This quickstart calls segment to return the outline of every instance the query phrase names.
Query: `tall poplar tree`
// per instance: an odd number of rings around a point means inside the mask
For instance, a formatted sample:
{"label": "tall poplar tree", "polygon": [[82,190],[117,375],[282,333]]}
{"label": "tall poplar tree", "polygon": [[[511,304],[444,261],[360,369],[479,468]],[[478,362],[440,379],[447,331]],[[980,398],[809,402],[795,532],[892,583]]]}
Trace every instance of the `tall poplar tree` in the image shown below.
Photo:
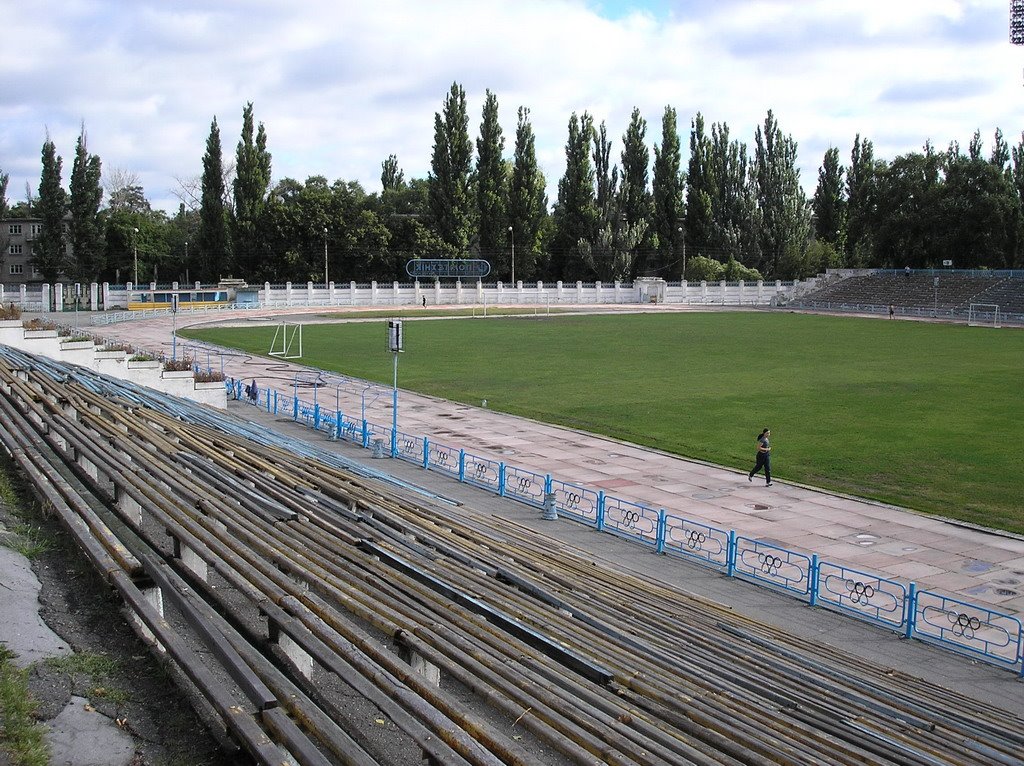
{"label": "tall poplar tree", "polygon": [[529,118],[529,109],[521,106],[518,110],[516,136],[509,204],[509,219],[511,228],[509,246],[515,245],[516,253],[517,280],[537,275],[537,263],[540,258],[541,234],[542,225],[547,214],[546,180],[537,163],[534,133]]}
{"label": "tall poplar tree", "polygon": [[37,201],[35,209],[41,220],[41,231],[34,244],[33,253],[33,261],[45,280],[52,285],[56,283],[65,263],[66,247],[63,224],[67,208],[67,195],[61,185],[62,158],[57,155],[54,143],[48,137],[41,148],[42,168]]}
{"label": "tall poplar tree", "polygon": [[227,275],[224,271],[231,262],[228,216],[225,201],[225,188],[220,131],[214,116],[203,159],[203,167],[198,250],[200,267],[198,278],[206,282],[214,282]]}
{"label": "tall poplar tree", "polygon": [[404,173],[399,166],[396,155],[392,154],[382,163],[381,183],[383,192],[397,191],[403,188],[405,184],[404,179]]}
{"label": "tall poplar tree", "polygon": [[574,111],[569,120],[565,172],[558,185],[558,199],[554,212],[554,233],[551,246],[551,276],[556,279],[575,281],[589,275],[579,246],[581,241],[593,241],[596,233],[599,214],[595,198],[595,175],[590,160],[590,149],[594,135],[593,119],[586,111],[580,118]]}
{"label": "tall poplar tree", "polygon": [[707,255],[712,246],[713,236],[713,215],[712,202],[715,195],[714,180],[711,173],[710,160],[710,141],[705,133],[703,116],[699,111],[692,121],[689,142],[690,153],[686,183],[686,215],[685,240],[691,256]]}
{"label": "tall poplar tree", "polygon": [[[4,172],[0,171],[0,221],[6,219],[10,214],[10,209],[7,197],[7,191],[9,180],[9,174]],[[5,256],[8,252],[10,242],[9,231],[5,225],[0,228],[0,268],[3,265]]]}
{"label": "tall poplar tree", "polygon": [[603,120],[594,133],[592,158],[594,163],[595,183],[595,201],[602,224],[618,217],[616,206],[616,197],[619,179],[618,167],[611,164],[611,143],[608,138],[606,125]]}
{"label": "tall poplar tree", "polygon": [[267,149],[267,137],[264,124],[260,122],[254,138],[253,103],[249,102],[244,108],[241,137],[236,150],[236,175],[233,183],[234,195],[233,240],[236,272],[237,276],[254,280],[269,276],[266,254],[260,243],[259,226],[265,207],[271,179],[271,156]]}
{"label": "tall poplar tree", "polygon": [[797,144],[791,137],[783,135],[771,110],[769,110],[762,127],[758,127],[755,136],[755,174],[758,204],[762,216],[761,229],[762,257],[766,276],[779,277],[783,259],[800,257],[806,247],[809,234],[809,207],[800,184],[797,164]]}
{"label": "tall poplar tree", "polygon": [[712,181],[709,187],[712,225],[710,235],[711,254],[724,262],[733,259],[753,267],[759,263],[760,246],[759,239],[760,213],[757,207],[756,191],[752,187],[747,149],[744,143],[730,138],[728,124],[724,123],[713,123],[707,158],[708,174]]}
{"label": "tall poplar tree", "polygon": [[875,213],[877,182],[872,142],[856,134],[851,153],[851,162],[846,174],[847,206],[846,266],[862,266],[872,260],[874,247],[872,229]]}
{"label": "tall poplar tree", "polygon": [[638,109],[634,107],[629,125],[623,137],[623,149],[621,154],[622,172],[619,193],[619,206],[626,225],[641,232],[641,236],[637,242],[632,265],[634,276],[647,270],[654,241],[652,234],[653,205],[649,184],[650,151],[645,143],[647,126]]}
{"label": "tall poplar tree", "polygon": [[101,162],[99,157],[88,153],[86,132],[83,124],[78,138],[70,183],[70,229],[73,259],[66,271],[76,279],[87,283],[97,280],[104,267],[104,228],[99,214],[103,195],[101,183]]}
{"label": "tall poplar tree", "polygon": [[[653,147],[655,157],[652,186],[654,229],[658,239],[658,259],[656,266],[663,270],[679,260],[678,274],[682,269],[682,256],[685,241],[681,230],[685,213],[683,195],[685,179],[681,167],[681,153],[676,110],[670,106],[666,106],[663,114],[661,145]],[[664,277],[669,275],[663,271]]]}
{"label": "tall poplar tree", "polygon": [[476,178],[479,230],[479,249],[482,258],[492,261],[497,267],[495,276],[504,279],[506,274],[511,279],[511,253],[505,246],[508,225],[507,206],[508,183],[503,160],[504,139],[498,117],[498,101],[494,94],[487,89],[483,109],[479,136],[476,143],[477,151]]}
{"label": "tall poplar tree", "polygon": [[839,150],[834,146],[826,150],[818,176],[818,183],[812,203],[814,219],[815,238],[832,246],[838,251],[845,232],[846,222],[846,202],[844,196],[844,169],[839,162]]}
{"label": "tall poplar tree", "polygon": [[472,144],[468,135],[468,118],[465,92],[458,83],[453,83],[443,105],[442,113],[435,113],[435,136],[429,180],[429,203],[435,229],[439,237],[450,249],[453,254],[466,255],[471,235],[470,198],[470,175],[472,155]]}

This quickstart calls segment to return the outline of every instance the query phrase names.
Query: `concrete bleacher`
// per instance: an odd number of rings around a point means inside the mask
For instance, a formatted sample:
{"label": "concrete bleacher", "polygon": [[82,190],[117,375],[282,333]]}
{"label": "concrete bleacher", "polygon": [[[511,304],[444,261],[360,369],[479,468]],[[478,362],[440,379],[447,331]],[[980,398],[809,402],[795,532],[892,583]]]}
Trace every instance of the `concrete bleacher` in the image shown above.
{"label": "concrete bleacher", "polygon": [[1006,275],[1006,272],[980,273],[913,271],[908,275],[901,271],[888,271],[847,277],[830,283],[822,289],[806,294],[795,304],[807,308],[842,311],[855,310],[873,313],[886,313],[891,304],[901,313],[932,314],[953,317],[966,316],[972,303],[998,304],[1001,314],[1024,316],[1024,275]]}

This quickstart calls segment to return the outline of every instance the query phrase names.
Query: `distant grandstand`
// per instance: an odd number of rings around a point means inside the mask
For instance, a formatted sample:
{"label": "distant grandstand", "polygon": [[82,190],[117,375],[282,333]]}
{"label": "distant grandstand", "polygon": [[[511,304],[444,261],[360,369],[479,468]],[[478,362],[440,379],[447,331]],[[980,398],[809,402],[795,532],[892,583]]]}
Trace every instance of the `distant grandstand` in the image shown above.
{"label": "distant grandstand", "polygon": [[1024,324],[1024,271],[982,271],[914,270],[908,275],[902,270],[880,270],[866,274],[862,273],[830,280],[820,289],[806,294],[786,305],[790,308],[804,308],[809,310],[860,313],[887,314],[890,304],[900,316],[933,317],[967,322],[971,305],[986,304],[998,306],[1002,322],[1010,324]]}

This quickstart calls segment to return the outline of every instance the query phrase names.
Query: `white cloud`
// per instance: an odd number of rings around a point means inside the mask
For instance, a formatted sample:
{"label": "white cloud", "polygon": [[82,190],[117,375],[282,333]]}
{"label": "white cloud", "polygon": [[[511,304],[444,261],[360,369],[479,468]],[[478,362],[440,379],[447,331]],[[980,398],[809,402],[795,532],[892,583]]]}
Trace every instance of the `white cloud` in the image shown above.
{"label": "white cloud", "polygon": [[475,139],[486,87],[498,95],[508,154],[512,153],[517,106],[529,107],[552,199],[562,169],[568,116],[588,109],[618,143],[635,105],[648,121],[648,143],[660,141],[660,120],[665,104],[676,107],[685,148],[690,119],[700,110],[708,122],[728,122],[732,135],[752,147],[754,130],[770,107],[799,144],[805,190],[811,194],[823,151],[832,144],[847,158],[855,133],[873,139],[880,158],[918,149],[928,137],[941,147],[954,138],[965,144],[976,127],[989,139],[997,125],[1011,138],[1024,126],[1019,108],[1023,54],[1007,42],[1007,6],[1004,0],[661,0],[598,4],[573,1],[384,0],[375,4],[270,0],[255,2],[133,2],[43,0],[8,11],[4,36],[17,42],[0,50],[5,86],[0,95],[0,167],[12,175],[9,198],[20,199],[26,181],[38,185],[40,147],[48,129],[69,164],[81,120],[105,166],[136,172],[156,205],[173,210],[175,178],[198,176],[211,120],[217,114],[226,156],[235,151],[242,107],[250,99],[268,131],[276,178],[314,175],[359,180],[371,192],[379,187],[380,162],[394,152],[408,177],[424,177],[429,170],[434,118],[452,82],[463,84],[469,99],[471,136]]}

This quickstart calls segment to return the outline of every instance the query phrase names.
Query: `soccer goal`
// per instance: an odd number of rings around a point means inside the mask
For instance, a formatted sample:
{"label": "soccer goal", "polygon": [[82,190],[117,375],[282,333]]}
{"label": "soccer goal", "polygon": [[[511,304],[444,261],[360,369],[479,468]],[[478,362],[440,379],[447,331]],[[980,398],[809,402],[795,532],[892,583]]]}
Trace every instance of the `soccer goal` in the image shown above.
{"label": "soccer goal", "polygon": [[1001,326],[1000,321],[1000,313],[998,304],[987,304],[973,303],[969,305],[968,326],[985,326],[998,328]]}
{"label": "soccer goal", "polygon": [[277,327],[268,355],[287,359],[298,359],[302,357],[302,323],[281,322]]}

